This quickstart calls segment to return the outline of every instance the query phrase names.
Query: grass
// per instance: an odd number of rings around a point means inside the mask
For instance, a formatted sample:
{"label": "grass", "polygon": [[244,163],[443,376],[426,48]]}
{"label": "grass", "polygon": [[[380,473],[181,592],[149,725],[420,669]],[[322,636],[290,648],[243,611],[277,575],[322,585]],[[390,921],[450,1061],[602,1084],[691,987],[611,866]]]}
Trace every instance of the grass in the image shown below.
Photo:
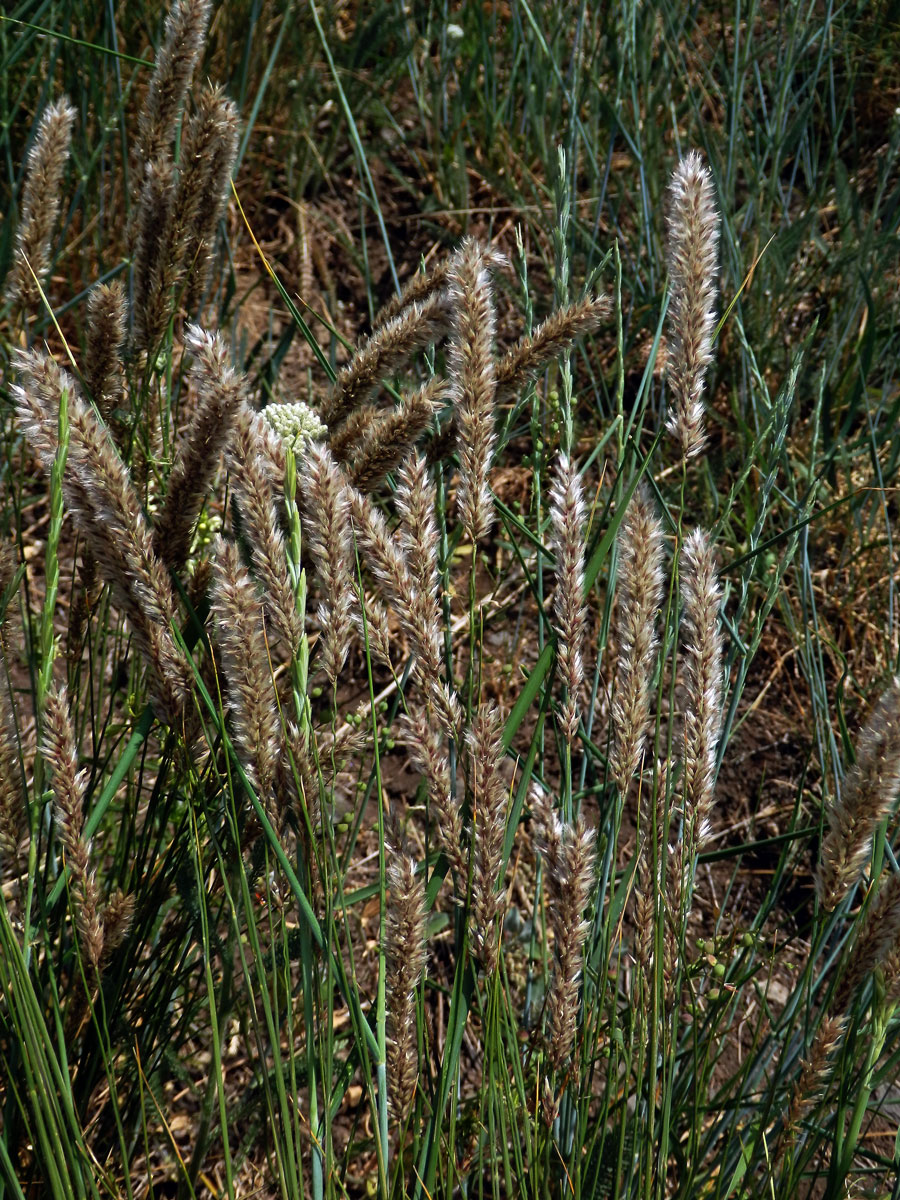
{"label": "grass", "polygon": [[[216,228],[217,265],[203,296],[203,326],[219,332],[255,406],[301,398],[320,408],[398,286],[452,258],[465,232],[507,254],[511,267],[493,274],[497,355],[584,292],[610,295],[611,317],[558,355],[496,412],[491,533],[474,542],[456,504],[466,456],[446,428],[484,323],[467,351],[458,322],[475,299],[452,301],[449,328],[378,374],[382,415],[429,378],[450,381],[426,427],[404,435],[429,454],[423,506],[437,524],[418,552],[400,454],[357,512],[348,548],[309,449],[266,450],[258,425],[203,468],[202,507],[188,562],[167,562],[173,652],[188,674],[189,699],[178,719],[166,719],[117,546],[71,502],[81,454],[74,382],[47,417],[47,453],[25,438],[14,412],[15,348],[47,346],[63,368],[87,369],[89,287],[118,279],[138,304],[126,229],[137,213],[136,124],[163,33],[163,6],[20,0],[0,18],[0,139],[3,210],[22,204],[26,158],[44,109],[65,91],[78,113],[41,307],[0,306],[1,530],[13,553],[0,578],[5,675],[0,756],[0,1196],[351,1196],[897,1196],[898,991],[896,785],[882,799],[865,868],[831,912],[814,888],[827,816],[865,792],[866,742],[858,732],[900,665],[893,520],[897,475],[898,24],[891,5],[555,6],[277,4],[229,0],[216,10],[193,87],[219,79],[242,112],[231,203]],[[666,191],[677,160],[694,147],[711,167],[721,222],[715,358],[706,380],[708,450],[685,466],[664,431],[672,292],[666,264]],[[160,523],[180,437],[218,377],[187,350],[178,282],[157,345],[124,355],[125,393],[107,416],[139,526]],[[719,563],[724,687],[710,843],[693,845],[681,715],[690,711],[682,547],[692,528],[707,530]],[[629,506],[641,486],[660,515],[666,556],[647,754],[639,782],[616,783]],[[585,495],[586,676],[576,737],[567,739],[552,484],[560,450],[572,452]],[[46,750],[48,697],[65,684],[83,825],[62,816],[59,763]],[[420,574],[440,626],[431,673],[424,630],[361,513],[382,514],[403,568]],[[112,945],[117,891],[134,907],[114,950],[91,961],[84,878],[94,878]],[[561,1059],[551,1033],[562,961],[580,965],[574,1048]],[[582,818],[594,839],[589,901],[565,917],[574,882],[565,852]],[[426,973],[402,984],[402,937],[426,939]],[[877,903],[895,942],[859,964]],[[329,628],[351,649],[335,679],[323,671]],[[335,602],[342,586],[364,615],[352,636]],[[459,704],[461,728],[441,724],[440,680]],[[15,223],[0,230],[0,277],[15,261]],[[398,1111],[400,1060],[413,1063],[417,1085]],[[875,755],[888,778],[899,751],[889,735]],[[496,711],[499,728],[473,751],[474,731]],[[462,827],[459,862],[445,831],[454,810]],[[240,552],[228,584],[219,533]],[[411,997],[412,1024],[398,1030],[399,989]],[[476,915],[494,903],[504,910],[488,934]],[[383,620],[390,630],[390,665],[377,652]],[[540,824],[544,796],[561,825]],[[491,818],[503,834],[489,854]]]}

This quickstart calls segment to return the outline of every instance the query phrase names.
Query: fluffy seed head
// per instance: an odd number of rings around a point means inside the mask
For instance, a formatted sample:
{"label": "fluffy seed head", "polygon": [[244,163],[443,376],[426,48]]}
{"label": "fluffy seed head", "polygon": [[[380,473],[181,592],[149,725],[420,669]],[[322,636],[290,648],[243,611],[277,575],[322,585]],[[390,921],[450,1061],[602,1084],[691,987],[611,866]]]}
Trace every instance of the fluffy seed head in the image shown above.
{"label": "fluffy seed head", "polygon": [[38,305],[40,299],[34,277],[41,281],[49,269],[52,237],[60,209],[60,191],[70,149],[72,129],[76,112],[65,96],[49,106],[42,115],[35,140],[28,154],[15,251],[4,298],[14,307],[26,311],[33,311]]}
{"label": "fluffy seed head", "polygon": [[701,850],[708,837],[708,821],[713,801],[717,746],[721,726],[723,701],[722,639],[719,616],[722,597],[716,569],[715,555],[707,535],[697,528],[686,540],[682,549],[680,566],[684,619],[683,627],[686,692],[684,726],[684,804],[692,854]]}
{"label": "fluffy seed head", "polygon": [[386,985],[388,1018],[387,1068],[389,1084],[389,1104],[393,1121],[398,1125],[403,1122],[413,1101],[418,1074],[416,1030],[416,991],[424,971],[426,959],[425,924],[427,915],[424,876],[417,875],[415,860],[404,851],[391,847],[388,874],[390,893],[387,909],[386,945],[387,971]]}
{"label": "fluffy seed head", "polygon": [[822,846],[816,884],[819,900],[828,911],[834,909],[858,879],[869,858],[875,830],[891,809],[900,791],[900,679],[895,679],[880,700],[858,740],[857,761],[844,780],[840,794],[829,807],[827,814],[829,829]]}
{"label": "fluffy seed head", "polygon": [[581,480],[573,462],[564,454],[558,459],[550,498],[551,506],[552,546],[557,562],[557,585],[554,603],[557,631],[559,639],[558,658],[566,691],[562,721],[564,732],[570,747],[574,741],[579,721],[580,696],[584,678],[584,634],[587,621],[587,610],[584,599],[584,536],[585,510]]}
{"label": "fluffy seed head", "polygon": [[493,352],[495,321],[491,282],[485,253],[474,239],[466,238],[454,259],[449,276],[449,300],[453,323],[449,362],[451,394],[457,413],[460,472],[457,504],[460,517],[468,538],[474,542],[486,536],[493,522],[494,512],[488,477],[495,446],[496,373]]}
{"label": "fluffy seed head", "polygon": [[616,691],[612,717],[615,739],[612,757],[612,773],[620,792],[624,794],[640,765],[650,721],[651,686],[656,663],[657,643],[656,625],[663,594],[663,529],[648,490],[640,484],[633,495],[619,530],[618,541],[618,622],[619,644]]}
{"label": "fluffy seed head", "polygon": [[715,287],[719,226],[711,174],[696,152],[691,152],[678,164],[669,188],[668,238],[670,284],[668,347],[669,378],[674,404],[666,424],[685,459],[698,454],[705,443],[702,396],[706,369],[712,360],[712,336],[715,323]]}
{"label": "fluffy seed head", "polygon": [[325,448],[313,442],[306,450],[307,478],[303,494],[307,542],[323,592],[323,600],[318,613],[322,634],[322,664],[329,681],[335,687],[348,652],[352,630],[352,611],[355,606],[354,568],[348,498],[340,471]]}
{"label": "fluffy seed head", "polygon": [[494,707],[482,706],[475,715],[465,738],[471,791],[472,831],[474,859],[470,921],[470,937],[472,946],[486,973],[490,974],[496,967],[499,940],[498,917],[502,917],[506,902],[505,892],[498,890],[506,825],[507,790],[501,768],[503,759],[502,728],[499,712]]}
{"label": "fluffy seed head", "polygon": [[141,163],[153,162],[164,153],[174,140],[175,126],[205,42],[211,9],[211,0],[175,0],[166,19],[163,43],[157,55],[145,103],[139,118],[138,158]]}
{"label": "fluffy seed head", "polygon": [[188,326],[185,337],[186,349],[195,357],[191,374],[197,390],[198,402],[180,439],[167,486],[165,502],[155,525],[154,544],[156,551],[171,568],[178,571],[187,559],[193,531],[219,464],[221,454],[228,444],[244,391],[244,379],[231,367],[226,346],[220,335],[208,333],[196,326]]}

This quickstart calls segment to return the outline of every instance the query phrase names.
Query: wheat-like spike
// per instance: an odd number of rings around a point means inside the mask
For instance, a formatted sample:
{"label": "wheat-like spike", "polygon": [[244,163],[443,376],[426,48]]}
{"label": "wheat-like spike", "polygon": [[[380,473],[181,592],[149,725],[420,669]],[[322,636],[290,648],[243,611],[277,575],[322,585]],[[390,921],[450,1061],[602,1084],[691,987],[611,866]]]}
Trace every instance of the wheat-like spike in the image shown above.
{"label": "wheat-like spike", "polygon": [[386,959],[386,985],[388,1018],[387,1069],[389,1084],[389,1103],[392,1119],[397,1126],[402,1125],[413,1102],[418,1075],[418,1053],[416,1033],[416,993],[426,965],[426,908],[424,876],[417,874],[415,860],[401,849],[389,847],[388,879],[390,890],[387,912],[385,945]]}
{"label": "wheat-like spike", "polygon": [[352,611],[353,619],[356,626],[359,639],[364,648],[367,644],[373,658],[393,674],[393,666],[391,654],[392,643],[389,618],[385,605],[373,594],[365,594],[362,606],[354,605]]}
{"label": "wheat-like spike", "polygon": [[27,832],[26,811],[26,796],[24,791],[17,730],[14,712],[9,695],[9,684],[4,661],[0,659],[0,738],[0,874],[8,868],[17,869],[20,864],[20,850]]}
{"label": "wheat-like spike", "polygon": [[176,125],[198,62],[204,48],[212,5],[210,0],[175,0],[166,18],[163,42],[157,55],[145,103],[139,117],[137,159],[143,164],[157,160],[173,143]]}
{"label": "wheat-like spike", "polygon": [[323,667],[331,685],[335,688],[349,649],[353,625],[352,612],[355,605],[354,568],[348,498],[341,473],[330,454],[323,448],[313,443],[306,450],[307,468],[303,496],[306,542],[325,596],[318,613],[322,631]]}
{"label": "wheat-like spike", "polygon": [[65,96],[46,109],[42,115],[34,142],[28,154],[15,249],[3,297],[16,309],[27,312],[38,307],[40,297],[35,278],[40,282],[50,268],[52,235],[59,215],[61,200],[60,191],[70,151],[72,128],[77,112]]}
{"label": "wheat-like spike", "polygon": [[401,398],[398,406],[369,425],[353,454],[350,474],[353,484],[363,492],[373,491],[389,472],[393,471],[429,424],[445,393],[445,383],[433,378],[416,391]]}
{"label": "wheat-like spike", "polygon": [[554,805],[550,793],[532,783],[529,798],[532,819],[534,852],[542,858],[544,866],[544,879],[552,910],[560,899],[559,886],[564,874],[564,834],[563,823]]}
{"label": "wheat-like spike", "polygon": [[373,329],[377,330],[395,318],[403,310],[413,303],[421,303],[435,293],[443,288],[446,283],[450,267],[450,261],[446,259],[437,264],[429,273],[416,272],[405,285],[400,294],[388,300],[376,315],[373,324]]}
{"label": "wheat-like spike", "polygon": [[449,760],[444,748],[442,731],[430,720],[422,707],[413,706],[408,713],[402,716],[399,723],[400,734],[408,748],[413,765],[424,775],[428,785],[429,823],[437,846],[447,859],[456,876],[458,886],[464,887],[468,876],[468,863],[460,808],[453,795]]}
{"label": "wheat-like spike", "polygon": [[384,518],[367,497],[348,484],[349,505],[358,542],[380,587],[387,599],[395,605],[401,625],[410,640],[417,662],[417,672],[447,736],[456,738],[462,723],[462,715],[458,701],[443,681],[441,619],[437,596],[419,587],[402,553],[388,529]]}
{"label": "wheat-like spike", "polygon": [[602,295],[597,297],[587,297],[553,313],[534,330],[508,350],[498,364],[496,374],[497,382],[496,403],[503,404],[520,397],[524,389],[548,362],[560,355],[579,338],[596,330],[608,315],[611,307],[609,299]]}
{"label": "wheat-like spike", "polygon": [[[147,349],[157,346],[161,340],[171,312],[172,293],[187,277],[193,265],[191,254],[197,254],[196,234],[201,220],[208,220],[210,212],[218,213],[226,197],[214,194],[213,169],[220,175],[223,165],[216,160],[224,156],[230,173],[237,147],[237,116],[235,107],[219,88],[203,92],[196,112],[187,123],[183,140],[178,176],[159,241],[156,259],[151,274],[149,290],[144,303],[143,344]],[[214,183],[221,187],[218,177]]]}
{"label": "wheat-like spike", "polygon": [[341,464],[348,463],[362,444],[366,441],[369,432],[382,416],[381,410],[375,404],[365,404],[356,409],[333,431],[328,440],[329,448],[334,458]]}
{"label": "wheat-like spike", "polygon": [[900,948],[900,872],[894,872],[887,881],[881,885],[876,896],[867,909],[854,944],[848,956],[847,967],[834,1001],[835,1010],[844,1011],[848,1008],[856,991],[868,976],[892,957]]}
{"label": "wheat-like spike", "polygon": [[262,608],[249,573],[241,563],[237,546],[219,539],[214,552],[213,608],[215,616],[236,746],[245,769],[271,819],[278,817],[273,805],[273,789],[278,775],[282,741],[276,693],[271,670]]}
{"label": "wheat-like spike", "polygon": [[557,653],[566,693],[562,716],[562,727],[568,743],[572,747],[578,729],[580,701],[584,678],[584,646],[587,612],[585,601],[584,544],[585,508],[581,480],[575,465],[567,455],[561,454],[558,460],[550,496],[551,508],[552,547],[557,561],[557,583],[554,606],[559,644]]}
{"label": "wheat-like spike", "polygon": [[[20,853],[27,831],[27,804],[14,708],[11,698],[11,682],[6,662],[6,626],[9,607],[0,616],[0,877],[8,869],[16,870],[21,866]],[[0,602],[5,596],[9,605],[14,594],[5,595],[11,589],[17,568],[17,557],[9,541],[0,540]]]}
{"label": "wheat-like spike", "polygon": [[51,772],[57,827],[64,849],[71,880],[77,930],[83,951],[97,972],[103,952],[103,927],[99,910],[99,895],[94,874],[90,866],[89,846],[82,833],[85,792],[84,773],[79,771],[75,739],[70,716],[66,691],[51,689],[45,700],[43,754]]}
{"label": "wheat-like spike", "polygon": [[304,631],[288,571],[285,544],[279,523],[274,494],[267,465],[265,449],[269,432],[267,423],[244,403],[236,409],[234,431],[227,455],[234,492],[239,502],[244,530],[252,553],[254,569],[263,587],[264,606],[274,629],[294,657],[299,653]]}
{"label": "wheat-like spike", "polygon": [[447,297],[441,292],[429,296],[420,303],[412,303],[384,325],[374,331],[338,375],[333,394],[322,407],[321,418],[333,432],[358,407],[370,399],[383,380],[396,373],[414,351],[440,339],[448,328]]}
{"label": "wheat-like spike", "polygon": [[616,675],[617,681],[612,716],[614,743],[611,759],[612,774],[620,793],[624,794],[641,762],[650,721],[651,686],[655,669],[658,640],[656,626],[663,595],[663,529],[648,490],[640,484],[633,495],[621,524],[618,536],[618,628],[619,646]]}
{"label": "wheat-like spike", "polygon": [[809,1052],[809,1057],[801,1062],[801,1072],[793,1089],[790,1103],[776,1150],[773,1155],[772,1177],[776,1177],[786,1154],[795,1142],[800,1124],[806,1114],[819,1098],[826,1083],[830,1067],[829,1062],[842,1038],[846,1024],[846,1017],[826,1015],[821,1022]]}
{"label": "wheat-like spike", "polygon": [[111,896],[104,908],[101,917],[103,928],[103,952],[101,962],[101,972],[108,963],[112,955],[123,943],[127,937],[133,921],[135,906],[135,897],[133,893],[124,893],[118,888]]}
{"label": "wheat-like spike", "polygon": [[435,514],[437,501],[434,484],[429,479],[427,462],[422,455],[413,452],[400,466],[397,476],[397,486],[394,496],[396,508],[401,520],[400,533],[401,546],[414,579],[424,593],[437,596],[440,590],[439,562],[440,556],[440,540]]}
{"label": "wheat-like spike", "polygon": [[150,331],[165,326],[169,311],[151,311],[150,302],[155,293],[154,281],[165,248],[164,237],[170,222],[174,199],[174,168],[169,158],[159,158],[138,165],[143,175],[134,221],[133,282],[133,296],[132,307],[134,324],[132,338],[134,348],[151,350]]}
{"label": "wheat-like spike", "polygon": [[449,357],[451,395],[456,411],[460,473],[457,501],[459,516],[468,538],[475,543],[488,534],[494,519],[493,501],[488,480],[495,444],[496,373],[493,352],[495,317],[489,272],[484,253],[475,239],[467,238],[454,258],[448,284],[449,302],[453,320]]}
{"label": "wheat-like spike", "polygon": [[846,776],[840,794],[827,810],[829,830],[822,844],[815,885],[820,901],[827,910],[832,911],[857,881],[869,858],[875,830],[891,810],[900,789],[900,679],[895,679],[878,703],[870,719],[859,736],[856,763]]}
{"label": "wheat-like spike", "polygon": [[678,444],[682,455],[686,459],[699,453],[705,444],[703,397],[705,371],[712,360],[712,336],[715,324],[715,289],[719,227],[711,174],[696,152],[691,152],[678,164],[669,187],[668,240],[670,299],[668,314],[668,374],[674,402],[666,427]]}
{"label": "wheat-like spike", "polygon": [[202,173],[198,182],[201,192],[186,228],[186,238],[183,258],[188,275],[183,306],[188,314],[195,314],[206,288],[212,264],[212,250],[218,225],[226,208],[239,145],[240,126],[237,107],[220,88],[206,88],[198,99],[198,121],[211,123],[213,135],[209,156],[202,165]]}
{"label": "wheat-like spike", "polygon": [[88,313],[84,376],[88,392],[107,424],[123,397],[124,375],[121,353],[125,342],[127,313],[125,291],[121,281],[117,280],[108,285],[100,283],[91,289],[88,299]]}
{"label": "wheat-like spike", "polygon": [[188,326],[185,338],[186,349],[195,357],[191,374],[197,389],[198,401],[178,445],[167,486],[165,501],[154,528],[154,548],[169,567],[176,571],[182,568],[189,554],[192,534],[223,452],[228,443],[245,390],[245,379],[229,365],[229,356],[221,335],[208,333],[196,326]]}
{"label": "wheat-like spike", "polygon": [[714,552],[705,533],[697,528],[685,541],[680,560],[682,594],[684,609],[686,700],[684,722],[684,805],[692,855],[702,850],[709,836],[709,817],[713,801],[717,745],[722,721],[723,695],[722,641],[719,614],[722,597],[717,575]]}
{"label": "wheat-like spike", "polygon": [[16,362],[24,383],[14,389],[21,427],[48,472],[55,458],[60,397],[64,389],[68,395],[69,447],[63,490],[69,509],[121,609],[131,625],[137,644],[149,667],[149,691],[157,715],[171,726],[177,725],[183,713],[192,675],[174,640],[170,627],[176,616],[176,605],[168,573],[153,550],[152,538],[128,474],[91,408],[84,403],[73,380],[47,355],[31,352],[19,354]]}
{"label": "wheat-like spike", "polygon": [[585,915],[589,905],[595,878],[595,836],[579,816],[573,826],[564,826],[558,876],[554,887],[557,897],[555,910],[551,914],[555,936],[555,968],[548,995],[548,1018],[549,1032],[548,1055],[551,1067],[560,1070],[570,1058],[575,1041],[579,1004],[579,984],[581,973],[583,949],[589,930]]}
{"label": "wheat-like spike", "polygon": [[507,905],[505,891],[499,889],[503,847],[506,829],[507,791],[501,769],[504,755],[500,714],[494,706],[482,705],[475,714],[465,741],[471,792],[473,864],[469,926],[471,945],[485,972],[490,975],[496,967],[499,944],[499,922]]}

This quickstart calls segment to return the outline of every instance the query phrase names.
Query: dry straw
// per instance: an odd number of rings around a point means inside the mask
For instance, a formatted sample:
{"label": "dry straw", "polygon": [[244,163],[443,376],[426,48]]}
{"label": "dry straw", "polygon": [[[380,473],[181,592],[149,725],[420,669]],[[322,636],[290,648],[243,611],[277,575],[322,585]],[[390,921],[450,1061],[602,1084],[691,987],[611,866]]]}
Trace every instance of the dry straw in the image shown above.
{"label": "dry straw", "polygon": [[880,700],[858,740],[857,761],[845,779],[838,795],[827,809],[828,832],[823,842],[816,879],[817,892],[821,903],[829,911],[836,907],[857,881],[869,858],[875,830],[892,809],[900,789],[900,679],[896,679]]}
{"label": "dry straw", "polygon": [[76,112],[65,97],[46,108],[41,118],[34,143],[28,155],[15,250],[4,297],[15,308],[27,313],[40,307],[38,284],[46,275],[50,267],[52,237],[60,209],[60,190],[70,151],[72,129]]}
{"label": "dry straw", "polygon": [[678,164],[669,187],[668,240],[670,295],[668,319],[668,376],[673,395],[673,406],[667,421],[667,428],[678,444],[685,460],[701,452],[705,443],[703,395],[705,373],[712,359],[712,337],[715,324],[715,288],[719,227],[711,175],[696,152],[691,152]]}

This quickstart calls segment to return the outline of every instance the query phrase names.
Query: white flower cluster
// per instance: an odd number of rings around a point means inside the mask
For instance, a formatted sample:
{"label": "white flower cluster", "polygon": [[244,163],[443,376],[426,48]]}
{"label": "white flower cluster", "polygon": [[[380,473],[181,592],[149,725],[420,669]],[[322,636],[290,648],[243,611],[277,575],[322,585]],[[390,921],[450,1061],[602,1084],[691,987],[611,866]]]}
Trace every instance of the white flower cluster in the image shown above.
{"label": "white flower cluster", "polygon": [[326,432],[326,427],[320,420],[314,409],[302,401],[289,403],[268,404],[262,411],[274,432],[293,449],[303,443],[321,439]]}

